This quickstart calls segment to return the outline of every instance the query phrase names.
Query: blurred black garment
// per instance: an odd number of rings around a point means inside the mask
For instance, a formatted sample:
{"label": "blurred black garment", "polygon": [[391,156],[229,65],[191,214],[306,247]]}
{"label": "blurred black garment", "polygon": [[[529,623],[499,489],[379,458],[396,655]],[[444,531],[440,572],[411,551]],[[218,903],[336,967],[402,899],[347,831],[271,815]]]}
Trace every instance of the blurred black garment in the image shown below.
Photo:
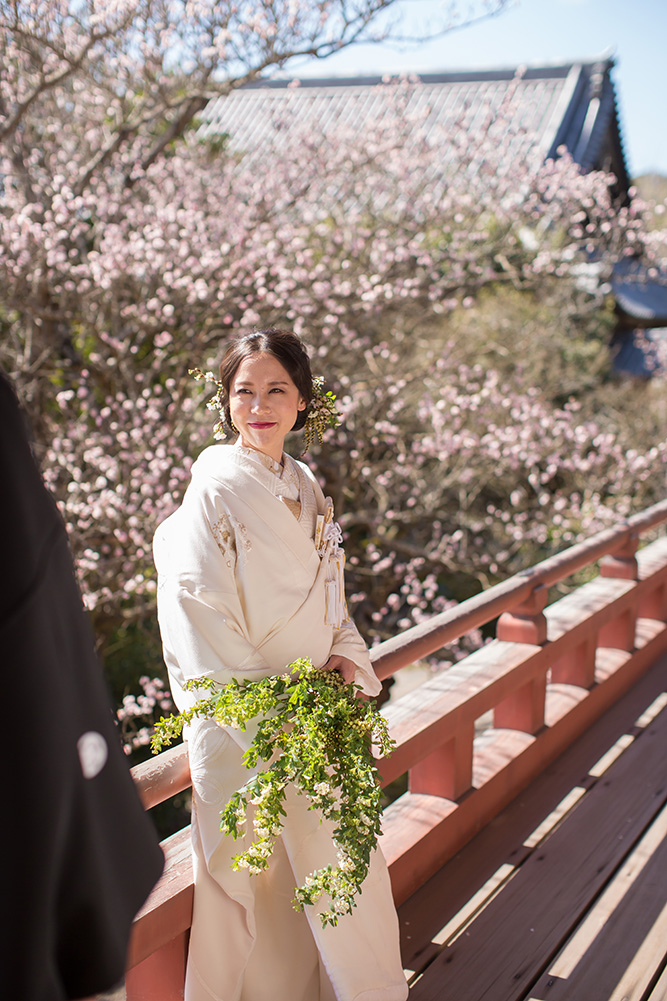
{"label": "blurred black garment", "polygon": [[0,652],[3,750],[0,759],[0,794],[3,804],[0,832],[0,996],[17,1001],[53,1001],[86,997],[112,987],[122,979],[132,919],[162,872],[163,858],[156,834],[138,799],[113,721],[110,700],[94,648],[94,641],[75,579],[64,524],[34,462],[18,402],[6,378],[0,373]]}

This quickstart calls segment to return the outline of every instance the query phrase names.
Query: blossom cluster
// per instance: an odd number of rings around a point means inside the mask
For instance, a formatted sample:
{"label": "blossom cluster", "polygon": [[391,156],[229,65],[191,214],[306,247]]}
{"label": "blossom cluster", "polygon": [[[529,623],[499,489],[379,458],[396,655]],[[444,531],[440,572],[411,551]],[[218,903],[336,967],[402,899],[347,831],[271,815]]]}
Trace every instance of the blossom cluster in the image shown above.
{"label": "blossom cluster", "polygon": [[173,701],[164,681],[160,678],[150,678],[145,675],[138,678],[143,693],[137,696],[128,693],[124,696],[116,714],[118,720],[123,748],[127,754],[150,745],[153,735],[156,722],[164,713],[173,711]]}
{"label": "blossom cluster", "polygon": [[[221,830],[236,839],[244,836],[249,811],[252,816],[252,836],[245,850],[234,858],[233,865],[255,875],[268,868],[276,837],[281,834],[288,786],[305,795],[332,825],[338,865],[326,864],[309,875],[303,886],[295,888],[294,907],[301,910],[326,896],[328,904],[320,914],[322,925],[336,925],[342,915],[350,913],[361,890],[380,831],[382,802],[372,749],[386,755],[393,747],[385,721],[370,702],[357,697],[357,689],[334,671],[316,670],[308,659],[301,659],[286,667],[287,673],[257,681],[235,680],[219,690],[207,679],[187,683],[186,687],[214,692],[183,713],[158,722],[151,746],[156,752],[180,734],[184,725],[201,718],[215,719],[219,724],[245,729],[249,722],[258,720],[257,731],[243,759],[252,773],[242,788],[234,792],[221,814]],[[261,761],[266,767],[256,770]]]}

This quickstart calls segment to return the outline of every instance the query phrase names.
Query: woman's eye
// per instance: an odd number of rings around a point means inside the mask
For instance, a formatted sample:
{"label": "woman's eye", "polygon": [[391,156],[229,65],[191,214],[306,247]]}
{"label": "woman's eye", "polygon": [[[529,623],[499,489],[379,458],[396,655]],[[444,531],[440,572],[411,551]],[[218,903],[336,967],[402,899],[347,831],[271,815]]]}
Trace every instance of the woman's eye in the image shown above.
{"label": "woman's eye", "polygon": [[275,388],[272,388],[271,393],[282,393],[284,392],[281,388],[277,387],[273,387]]}

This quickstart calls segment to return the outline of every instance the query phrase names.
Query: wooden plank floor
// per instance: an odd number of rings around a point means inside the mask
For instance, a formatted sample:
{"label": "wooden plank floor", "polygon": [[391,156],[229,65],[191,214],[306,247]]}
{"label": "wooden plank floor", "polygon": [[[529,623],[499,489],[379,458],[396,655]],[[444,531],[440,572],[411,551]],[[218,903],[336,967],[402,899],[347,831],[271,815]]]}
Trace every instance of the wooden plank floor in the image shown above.
{"label": "wooden plank floor", "polygon": [[404,964],[410,973],[412,1001],[667,1001],[667,658],[662,658],[639,684],[593,726],[534,783],[400,909]]}

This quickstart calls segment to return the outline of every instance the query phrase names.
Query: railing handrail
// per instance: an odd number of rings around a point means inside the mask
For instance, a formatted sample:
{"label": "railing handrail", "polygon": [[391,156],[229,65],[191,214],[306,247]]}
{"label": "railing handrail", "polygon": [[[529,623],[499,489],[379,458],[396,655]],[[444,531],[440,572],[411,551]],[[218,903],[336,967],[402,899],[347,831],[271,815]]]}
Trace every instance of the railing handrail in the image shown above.
{"label": "railing handrail", "polygon": [[[539,587],[548,588],[602,557],[621,551],[637,536],[667,521],[667,498],[612,527],[568,548],[464,601],[381,643],[371,650],[371,659],[376,673],[382,681],[400,669],[430,654],[521,604]],[[144,804],[147,809],[188,788],[191,783],[186,749],[180,744],[135,767],[132,772]]]}
{"label": "railing handrail", "polygon": [[667,498],[616,526],[603,530],[591,537],[547,558],[529,569],[522,571],[478,594],[381,643],[371,651],[371,658],[378,677],[382,680],[404,666],[432,653],[468,632],[485,624],[519,604],[537,587],[550,587],[590,564],[623,548],[634,534],[649,530],[667,520]]}
{"label": "railing handrail", "polygon": [[178,744],[132,768],[132,774],[145,810],[148,810],[191,786],[191,779],[187,751],[183,744]]}

